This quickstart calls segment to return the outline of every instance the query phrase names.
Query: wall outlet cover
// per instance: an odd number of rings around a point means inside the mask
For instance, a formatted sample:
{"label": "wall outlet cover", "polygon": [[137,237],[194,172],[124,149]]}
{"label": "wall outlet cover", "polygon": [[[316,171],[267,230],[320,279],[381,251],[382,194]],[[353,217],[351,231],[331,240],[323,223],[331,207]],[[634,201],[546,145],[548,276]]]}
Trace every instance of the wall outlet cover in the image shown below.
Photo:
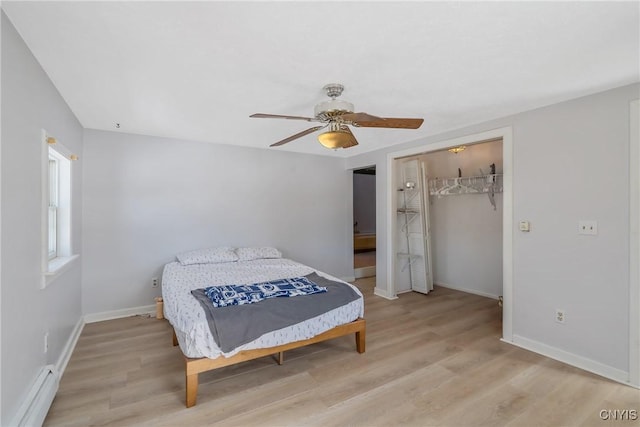
{"label": "wall outlet cover", "polygon": [[578,225],[578,233],[582,235],[596,235],[598,234],[598,230],[597,221],[595,220],[579,220]]}

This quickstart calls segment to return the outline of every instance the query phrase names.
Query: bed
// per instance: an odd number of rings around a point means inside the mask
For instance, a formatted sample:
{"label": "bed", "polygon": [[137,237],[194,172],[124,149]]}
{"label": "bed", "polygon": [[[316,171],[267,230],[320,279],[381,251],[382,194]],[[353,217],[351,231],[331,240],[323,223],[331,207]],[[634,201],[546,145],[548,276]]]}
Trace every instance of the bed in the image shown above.
{"label": "bed", "polygon": [[[365,325],[363,296],[357,288],[334,277],[292,260],[278,257],[279,252],[267,251],[267,257],[250,251],[249,257],[240,250],[240,258],[236,249],[227,257],[192,258],[197,262],[183,263],[181,258],[165,266],[162,279],[162,295],[164,316],[173,327],[173,344],[180,346],[185,362],[186,407],[195,406],[198,386],[198,374],[214,369],[269,355],[277,355],[279,364],[283,363],[284,351],[346,335],[355,334],[356,348],[359,353],[365,352]],[[281,279],[314,275],[320,279],[338,282],[347,286],[358,295],[356,299],[303,321],[265,333],[254,339],[231,348],[225,342],[221,347],[214,336],[210,323],[210,315],[190,291],[213,286],[251,284]],[[291,304],[311,296],[301,296],[293,298],[274,298],[268,301],[279,300]],[[260,303],[243,306],[243,310],[256,310]]]}

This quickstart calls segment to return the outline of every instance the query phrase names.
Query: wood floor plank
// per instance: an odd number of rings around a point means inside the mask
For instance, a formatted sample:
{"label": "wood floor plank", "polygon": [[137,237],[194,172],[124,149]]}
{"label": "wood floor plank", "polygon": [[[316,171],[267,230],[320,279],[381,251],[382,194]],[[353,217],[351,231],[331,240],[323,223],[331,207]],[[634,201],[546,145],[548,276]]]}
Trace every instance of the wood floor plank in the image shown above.
{"label": "wood floor plank", "polygon": [[410,398],[416,391],[432,387],[434,388],[449,377],[450,373],[436,364],[432,364],[414,371],[411,375],[406,375],[395,378],[378,387],[367,390],[332,406],[322,413],[309,415],[306,419],[301,420],[301,425],[333,425],[337,426],[352,425],[361,425],[365,426],[378,425],[397,425],[397,420],[407,413],[414,413],[416,409]]}
{"label": "wood floor plank", "polygon": [[[249,415],[247,421],[247,414],[251,414],[253,411],[280,405],[290,405],[290,400],[298,398],[315,389],[315,381],[305,372],[295,375],[289,376],[283,379],[275,379],[249,389],[249,391],[239,392],[215,399],[210,400],[205,391],[203,398],[199,397],[199,403],[193,409],[203,404],[204,410],[182,412],[178,417],[164,418],[162,424],[169,426],[178,424],[187,425],[206,425],[212,422],[234,425],[248,425],[255,415]],[[261,419],[274,409],[269,409],[256,419]]]}
{"label": "wood floor plank", "polygon": [[[538,400],[526,408],[521,415],[510,421],[507,426],[520,425],[527,419],[535,418],[538,426],[580,425],[582,417],[586,414],[590,418],[598,413],[606,395],[609,391],[609,386],[614,384],[602,381],[602,379],[591,374],[587,373],[564,381],[542,399]],[[595,419],[590,419],[595,422]]]}
{"label": "wood floor plank", "polygon": [[59,390],[45,422],[45,426],[194,426],[209,425],[232,426],[481,426],[557,426],[640,425],[639,420],[605,421],[598,416],[602,409],[635,410],[640,413],[640,391],[505,343],[501,342],[501,310],[494,300],[439,287],[429,295],[406,293],[391,301],[374,295],[375,277],[355,281],[365,296],[365,317],[367,321],[367,351],[363,354],[356,353],[353,337],[344,337],[287,352],[282,367],[271,356],[201,374],[197,406],[187,409],[184,404],[184,365],[180,350],[171,345],[171,327],[166,321],[140,316],[94,323],[85,326],[60,384]]}

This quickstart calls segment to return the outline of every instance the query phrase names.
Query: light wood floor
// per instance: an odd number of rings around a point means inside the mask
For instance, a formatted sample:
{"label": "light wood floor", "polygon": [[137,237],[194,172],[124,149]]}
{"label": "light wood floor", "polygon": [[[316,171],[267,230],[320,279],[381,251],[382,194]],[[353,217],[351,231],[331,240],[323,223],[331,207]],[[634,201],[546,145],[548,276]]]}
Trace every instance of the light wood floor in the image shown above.
{"label": "light wood floor", "polygon": [[359,268],[375,266],[376,264],[376,252],[374,249],[373,251],[361,252],[354,253],[354,268]]}
{"label": "light wood floor", "polygon": [[285,353],[285,365],[279,366],[269,357],[222,369],[201,375],[197,406],[187,410],[184,405],[184,374],[181,352],[171,345],[171,330],[167,322],[143,317],[134,317],[86,325],[62,380],[58,394],[45,422],[45,426],[132,425],[175,426],[219,425],[228,426],[388,426],[404,425],[427,426],[479,426],[640,425],[639,421],[601,421],[598,413],[603,409],[634,409],[640,413],[640,391],[501,342],[501,311],[494,300],[437,287],[429,296],[412,293],[402,294],[395,302],[373,296],[374,277],[356,282],[366,295],[367,351],[363,355],[356,353],[353,336],[342,338]]}

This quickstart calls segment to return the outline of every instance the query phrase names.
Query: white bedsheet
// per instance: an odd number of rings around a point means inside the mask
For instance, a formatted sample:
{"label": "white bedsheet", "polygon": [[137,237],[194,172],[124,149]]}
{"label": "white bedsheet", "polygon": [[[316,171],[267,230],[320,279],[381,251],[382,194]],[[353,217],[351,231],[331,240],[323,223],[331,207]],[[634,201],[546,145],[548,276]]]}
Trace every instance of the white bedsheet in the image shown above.
{"label": "white bedsheet", "polygon": [[320,275],[329,279],[346,283],[334,277],[307,266],[288,259],[260,259],[256,260],[213,264],[198,264],[183,266],[177,262],[170,263],[165,266],[162,281],[162,292],[164,303],[164,315],[175,329],[180,347],[185,356],[192,358],[208,357],[216,358],[222,355],[229,357],[242,350],[271,347],[291,342],[308,339],[332,328],[355,320],[364,315],[364,302],[360,290],[349,284],[360,296],[359,299],[309,320],[266,334],[255,340],[226,353],[222,352],[211,334],[204,311],[200,304],[191,294],[191,290],[209,286],[235,284],[249,284],[264,281],[303,276],[315,271]]}

